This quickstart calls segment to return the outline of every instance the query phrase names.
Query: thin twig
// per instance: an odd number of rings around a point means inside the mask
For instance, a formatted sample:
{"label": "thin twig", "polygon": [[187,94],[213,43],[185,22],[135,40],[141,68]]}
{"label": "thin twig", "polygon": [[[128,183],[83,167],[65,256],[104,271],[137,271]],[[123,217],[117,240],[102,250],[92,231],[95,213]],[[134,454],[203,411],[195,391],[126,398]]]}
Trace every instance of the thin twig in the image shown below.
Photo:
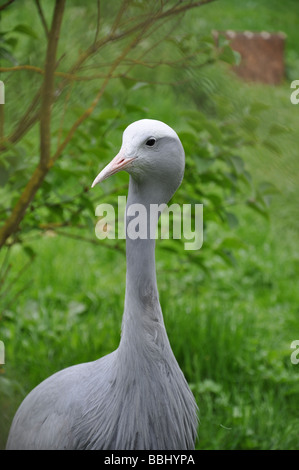
{"label": "thin twig", "polygon": [[4,5],[0,6],[0,11],[4,10],[4,9],[10,5],[10,4],[14,2],[14,0],[8,0]]}
{"label": "thin twig", "polygon": [[[0,67],[0,72],[7,73],[5,72],[24,71],[32,71],[37,73],[41,75],[45,75],[45,70],[42,69],[42,68],[31,65],[18,65],[20,66],[6,67]],[[58,71],[54,71],[54,76],[59,77],[65,78],[70,81],[82,81],[89,80],[89,77],[75,75],[75,74],[64,72]],[[107,77],[106,76],[105,74],[98,74],[98,77],[103,78]]]}
{"label": "thin twig", "polygon": [[74,73],[79,70],[82,64],[103,46],[109,43],[118,41],[127,37],[141,30],[142,32],[148,25],[150,21],[151,25],[160,20],[164,18],[183,13],[189,10],[203,5],[214,1],[216,0],[203,0],[192,3],[185,4],[178,9],[177,5],[181,5],[181,2],[179,2],[173,7],[169,9],[164,12],[153,14],[151,16],[145,15],[145,20],[132,26],[125,30],[113,35],[109,34],[104,38],[100,39],[81,54],[76,62],[72,67],[69,72]]}
{"label": "thin twig", "polygon": [[[99,39],[83,52],[69,70],[68,74],[65,75],[65,80],[62,80],[55,93],[55,96],[59,96],[60,92],[68,82],[84,63],[89,58],[107,44],[121,40],[135,32],[141,29],[146,25],[148,20],[145,20],[117,34],[112,35],[107,35],[105,38]],[[17,128],[12,135],[3,140],[14,144],[22,137],[39,118],[40,114],[37,112],[33,115],[28,123],[25,118],[28,114],[32,107],[36,106],[36,98],[40,98],[40,90],[37,94],[25,115],[19,122]],[[215,1],[216,0],[203,0],[197,2],[184,4],[180,8],[181,2],[179,2],[173,7],[164,12],[163,11],[151,17],[153,23],[161,19],[185,12],[193,8]],[[4,142],[0,147],[0,151],[4,150],[6,146]],[[0,241],[0,248],[1,246],[1,239]],[[163,4],[166,5],[167,1]]]}
{"label": "thin twig", "polygon": [[39,15],[45,32],[47,39],[49,36],[49,31],[44,14],[43,13],[41,5],[39,0],[35,0],[35,4],[36,4]]}
{"label": "thin twig", "polygon": [[64,121],[67,109],[68,104],[73,90],[74,82],[72,82],[70,87],[68,91],[64,101],[63,110],[60,122],[58,133],[58,136],[57,143],[59,147],[62,137]]}
{"label": "thin twig", "polygon": [[100,0],[97,0],[97,23],[95,36],[94,41],[94,45],[97,42],[100,29],[100,22],[101,18],[100,7]]}
{"label": "thin twig", "polygon": [[20,278],[27,269],[32,262],[34,257],[32,257],[26,264],[20,269],[16,275],[10,282],[6,288],[1,294],[2,299],[3,298],[8,295],[9,291],[12,287]]}
{"label": "thin twig", "polygon": [[[59,235],[60,235],[77,240],[83,241],[99,246],[99,240],[94,238],[84,237],[83,236],[71,233],[68,233],[62,230],[56,229],[54,227],[53,231]],[[116,250],[122,253],[123,255],[126,251],[118,244],[116,243],[112,246],[111,246],[107,244],[103,244],[106,248]]]}
{"label": "thin twig", "polygon": [[[73,136],[75,132],[82,122],[88,118],[93,111],[103,94],[115,70],[122,61],[126,56],[136,45],[140,40],[142,35],[142,31],[127,45],[120,55],[115,61],[112,66],[99,91],[90,106],[75,122],[69,131],[66,137],[63,142],[59,146],[55,154],[51,158],[49,162],[50,166],[52,166],[60,155]],[[149,27],[149,24],[146,26]]]}
{"label": "thin twig", "polygon": [[56,0],[51,29],[49,35],[49,37],[46,58],[45,71],[42,93],[42,98],[40,118],[40,161],[41,167],[46,167],[50,158],[51,140],[51,110],[53,101],[54,83],[54,75],[56,64],[56,54],[58,43],[59,35],[65,4],[65,0]]}
{"label": "thin twig", "polygon": [[[127,183],[123,185],[122,185],[117,188],[117,191],[115,188],[111,190],[101,194],[100,196],[97,194],[92,197],[90,195],[90,198],[91,202],[95,202],[104,199],[117,192],[124,191],[128,189],[128,185]],[[84,195],[92,188],[84,188],[84,189],[76,194],[72,197],[65,201],[63,203],[64,206],[72,203],[78,199],[84,194]],[[44,207],[53,207],[57,206],[57,203],[49,203],[46,202],[38,204],[35,205],[35,209],[38,209]]]}
{"label": "thin twig", "polygon": [[123,0],[122,4],[118,11],[118,13],[115,20],[113,24],[110,32],[110,36],[112,37],[119,26],[121,21],[121,19],[127,8],[130,2],[130,0]]}

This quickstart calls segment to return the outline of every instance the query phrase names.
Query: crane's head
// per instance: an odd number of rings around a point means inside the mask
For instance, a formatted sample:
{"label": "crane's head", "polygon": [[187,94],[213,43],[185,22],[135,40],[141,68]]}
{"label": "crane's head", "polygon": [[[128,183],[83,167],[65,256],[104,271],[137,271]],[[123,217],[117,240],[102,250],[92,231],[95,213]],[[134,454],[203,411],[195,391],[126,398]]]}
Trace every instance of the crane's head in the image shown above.
{"label": "crane's head", "polygon": [[151,180],[168,186],[172,188],[174,192],[180,184],[183,177],[185,160],[183,147],[177,134],[171,127],[160,121],[148,119],[143,119],[130,124],[125,130],[123,134],[122,145],[120,151],[113,159],[99,174],[93,182],[92,187],[101,182],[110,176],[122,170],[127,171],[134,179],[142,184]]}

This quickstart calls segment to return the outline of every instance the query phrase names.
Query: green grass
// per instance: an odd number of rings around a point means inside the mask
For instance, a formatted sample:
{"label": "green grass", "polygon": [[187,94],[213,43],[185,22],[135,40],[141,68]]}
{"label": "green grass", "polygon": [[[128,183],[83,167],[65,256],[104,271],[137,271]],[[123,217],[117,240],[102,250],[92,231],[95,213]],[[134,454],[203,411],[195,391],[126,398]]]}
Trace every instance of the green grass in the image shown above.
{"label": "green grass", "polygon": [[[298,306],[299,295],[292,281],[298,274],[298,258],[293,258],[293,246],[278,240],[275,233],[266,224],[242,210],[240,215],[244,218],[238,231],[248,248],[239,252],[237,263],[234,269],[218,269],[214,279],[193,287],[193,291],[171,301],[172,295],[167,298],[164,310],[173,340],[173,346],[179,361],[193,387],[200,409],[201,423],[199,429],[198,449],[295,449],[299,447],[299,413],[297,407],[299,388],[299,368],[290,362],[290,342],[298,336]],[[191,310],[186,313],[186,304]]]}
{"label": "green grass", "polygon": [[[224,267],[221,262],[213,277],[198,284],[195,270],[191,268],[189,278],[180,278],[177,273],[164,272],[158,269],[160,296],[169,337],[176,356],[192,388],[200,408],[199,449],[298,449],[299,414],[297,406],[299,393],[299,368],[290,362],[290,342],[298,337],[297,321],[299,294],[293,282],[299,272],[299,257],[292,256],[294,247],[278,239],[267,223],[242,208],[240,212],[241,222],[238,232],[248,247],[237,254],[237,265],[233,268]],[[7,313],[2,331],[6,348],[7,363],[0,379],[3,414],[1,441],[3,447],[8,425],[18,403],[36,384],[56,371],[73,364],[95,359],[115,349],[118,345],[124,296],[125,259],[122,255],[108,251],[104,247],[82,246],[80,242],[48,236],[34,247],[41,250],[39,260],[26,273],[26,279],[31,281],[25,293],[21,295],[11,311]],[[15,261],[23,264],[23,253],[14,253]]]}

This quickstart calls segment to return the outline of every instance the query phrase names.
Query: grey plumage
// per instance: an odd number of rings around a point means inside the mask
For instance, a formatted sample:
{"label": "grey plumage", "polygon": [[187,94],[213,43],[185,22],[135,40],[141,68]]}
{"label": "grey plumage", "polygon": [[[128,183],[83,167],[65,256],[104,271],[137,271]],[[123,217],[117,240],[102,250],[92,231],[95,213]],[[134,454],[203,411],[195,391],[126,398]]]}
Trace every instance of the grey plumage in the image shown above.
{"label": "grey plumage", "polygon": [[[126,244],[127,261],[126,290],[121,339],[118,349],[106,356],[93,362],[72,366],[53,375],[41,383],[24,399],[13,420],[6,449],[155,449],[193,449],[197,431],[197,405],[169,344],[158,296],[155,268],[155,239],[134,239],[127,237]],[[94,185],[116,172],[125,169],[130,175],[127,209],[138,203],[149,209],[150,204],[160,204],[168,202],[181,182],[184,170],[184,151],[177,134],[163,122],[152,120],[141,120],[130,125],[124,132],[122,147],[119,153],[94,181]],[[147,232],[149,236],[150,211],[147,211]],[[151,145],[146,145],[151,137]],[[127,225],[130,219],[127,215]]]}

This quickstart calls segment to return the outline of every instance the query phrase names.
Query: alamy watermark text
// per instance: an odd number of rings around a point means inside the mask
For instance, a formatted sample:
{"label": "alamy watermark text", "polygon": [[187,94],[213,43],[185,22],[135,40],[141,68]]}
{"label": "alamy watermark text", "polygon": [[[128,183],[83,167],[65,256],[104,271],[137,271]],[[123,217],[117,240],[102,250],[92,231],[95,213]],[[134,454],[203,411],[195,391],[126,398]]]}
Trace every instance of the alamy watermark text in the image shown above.
{"label": "alamy watermark text", "polygon": [[[184,239],[184,250],[198,250],[202,247],[203,241],[203,204],[184,204],[181,206],[178,204],[173,204],[169,206],[165,204],[150,204],[148,208],[141,204],[133,204],[126,206],[126,196],[118,196],[118,216],[116,217],[114,207],[110,204],[99,204],[96,208],[95,214],[99,219],[95,228],[96,237],[102,240],[106,238],[113,239],[117,238],[122,239],[128,238],[133,240],[138,239],[156,239],[160,237],[162,239]],[[127,219],[127,223],[125,223],[125,214]],[[158,224],[160,214],[160,224]]]}

